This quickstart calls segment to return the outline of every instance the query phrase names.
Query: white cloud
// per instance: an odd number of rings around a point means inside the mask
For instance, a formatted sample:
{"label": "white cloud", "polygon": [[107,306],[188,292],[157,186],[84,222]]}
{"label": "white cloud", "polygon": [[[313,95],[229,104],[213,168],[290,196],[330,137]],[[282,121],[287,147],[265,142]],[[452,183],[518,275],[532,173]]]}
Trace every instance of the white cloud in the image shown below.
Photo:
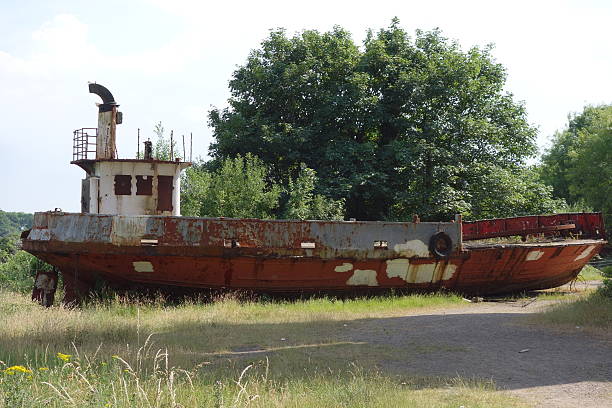
{"label": "white cloud", "polygon": [[201,38],[191,32],[185,31],[154,48],[127,55],[105,54],[89,40],[89,26],[72,14],[60,14],[47,21],[32,33],[33,51],[29,56],[19,57],[0,51],[0,69],[7,74],[18,74],[46,78],[56,75],[63,76],[77,72],[93,73],[98,72],[118,71],[151,76],[180,72],[190,62],[200,57],[203,46]]}

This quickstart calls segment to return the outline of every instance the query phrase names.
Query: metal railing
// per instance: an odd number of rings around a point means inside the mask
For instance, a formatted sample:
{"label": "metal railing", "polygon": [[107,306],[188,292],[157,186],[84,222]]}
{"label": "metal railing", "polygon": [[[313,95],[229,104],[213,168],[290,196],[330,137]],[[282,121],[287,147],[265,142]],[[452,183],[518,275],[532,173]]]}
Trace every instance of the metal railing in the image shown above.
{"label": "metal railing", "polygon": [[73,161],[95,159],[96,157],[96,148],[97,128],[82,128],[74,131],[73,134]]}

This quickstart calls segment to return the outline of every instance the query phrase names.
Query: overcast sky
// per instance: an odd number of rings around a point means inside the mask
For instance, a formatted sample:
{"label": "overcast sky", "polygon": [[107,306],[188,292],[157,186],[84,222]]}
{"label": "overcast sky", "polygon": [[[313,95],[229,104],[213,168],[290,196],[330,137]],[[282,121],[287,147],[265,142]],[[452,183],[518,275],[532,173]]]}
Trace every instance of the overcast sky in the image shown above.
{"label": "overcast sky", "polygon": [[132,158],[136,151],[137,127],[144,137],[151,136],[154,124],[160,121],[177,135],[194,133],[194,156],[205,156],[212,135],[206,124],[206,113],[211,105],[223,107],[228,96],[228,82],[234,69],[245,61],[250,50],[257,47],[272,28],[285,27],[290,34],[305,29],[329,30],[336,24],[349,30],[358,43],[363,42],[367,28],[377,29],[388,26],[394,16],[399,17],[401,25],[411,33],[417,28],[426,30],[439,27],[447,37],[455,39],[466,49],[475,45],[495,44],[493,56],[508,69],[507,90],[526,103],[530,122],[540,128],[538,143],[543,147],[554,131],[564,127],[568,113],[580,111],[584,104],[612,103],[612,2],[603,0],[561,1],[349,1],[274,1],[118,0],[99,1],[39,0],[1,0],[0,10],[0,209],[7,211],[44,211],[58,207],[68,211],[79,211],[82,170],[71,164],[73,129],[96,126],[98,97],[87,92],[87,81],[94,81],[107,86],[114,95],[124,114],[124,123],[118,127],[118,153],[121,158]]}

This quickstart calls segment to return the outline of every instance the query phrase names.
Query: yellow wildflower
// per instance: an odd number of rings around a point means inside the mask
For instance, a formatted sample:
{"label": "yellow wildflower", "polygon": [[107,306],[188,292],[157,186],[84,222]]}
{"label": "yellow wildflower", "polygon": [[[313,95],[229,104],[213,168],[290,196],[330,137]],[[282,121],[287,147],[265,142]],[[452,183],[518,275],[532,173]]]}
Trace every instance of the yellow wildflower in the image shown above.
{"label": "yellow wildflower", "polygon": [[114,359],[118,359],[121,358],[117,355],[112,355],[112,358]]}
{"label": "yellow wildflower", "polygon": [[32,371],[23,366],[19,365],[15,365],[15,366],[8,367],[5,371],[7,374],[12,375],[18,372],[25,373],[32,373]]}
{"label": "yellow wildflower", "polygon": [[57,358],[62,360],[66,362],[68,362],[72,356],[72,355],[65,354],[57,352]]}
{"label": "yellow wildflower", "polygon": [[37,369],[40,371],[47,371],[50,369],[47,367],[41,367]]}

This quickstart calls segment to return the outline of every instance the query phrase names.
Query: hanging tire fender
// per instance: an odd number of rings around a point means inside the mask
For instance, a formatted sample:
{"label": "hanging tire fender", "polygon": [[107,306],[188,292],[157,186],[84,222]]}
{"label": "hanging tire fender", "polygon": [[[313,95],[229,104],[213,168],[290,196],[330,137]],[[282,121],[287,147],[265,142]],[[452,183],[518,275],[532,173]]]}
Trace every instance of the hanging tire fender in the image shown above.
{"label": "hanging tire fender", "polygon": [[429,249],[432,254],[437,258],[448,258],[452,251],[452,241],[448,234],[442,232],[438,232],[431,236],[429,243]]}

